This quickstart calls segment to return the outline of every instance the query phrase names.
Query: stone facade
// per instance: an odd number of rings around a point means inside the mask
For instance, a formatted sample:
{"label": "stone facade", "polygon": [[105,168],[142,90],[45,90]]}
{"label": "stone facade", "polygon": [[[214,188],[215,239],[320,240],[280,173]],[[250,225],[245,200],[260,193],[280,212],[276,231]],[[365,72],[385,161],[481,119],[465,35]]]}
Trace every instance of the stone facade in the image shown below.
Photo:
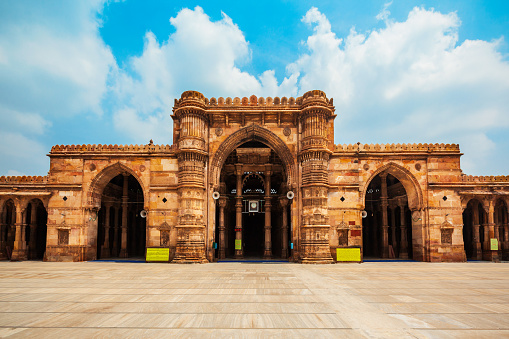
{"label": "stone facade", "polygon": [[278,258],[305,263],[331,263],[336,261],[336,248],[360,248],[362,257],[398,258],[431,261],[499,260],[509,258],[509,228],[508,224],[509,176],[485,177],[465,176],[461,170],[459,145],[439,144],[342,145],[334,143],[334,121],[336,117],[333,101],[316,89],[296,98],[205,98],[200,92],[186,91],[175,103],[173,113],[173,145],[86,145],[54,146],[51,150],[49,175],[44,177],[0,177],[0,258],[18,260],[41,258],[50,261],[79,261],[99,258],[143,256],[147,247],[170,248],[170,261],[181,263],[202,263],[231,258],[243,259],[251,257]]}

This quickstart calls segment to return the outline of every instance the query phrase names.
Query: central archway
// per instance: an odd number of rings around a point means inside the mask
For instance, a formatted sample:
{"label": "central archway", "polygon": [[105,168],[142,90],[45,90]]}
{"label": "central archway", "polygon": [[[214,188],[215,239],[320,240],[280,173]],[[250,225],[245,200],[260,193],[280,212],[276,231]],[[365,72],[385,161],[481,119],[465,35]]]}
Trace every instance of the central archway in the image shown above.
{"label": "central archway", "polygon": [[287,180],[286,182],[289,188],[293,186],[296,175],[296,171],[295,167],[296,161],[287,145],[274,133],[260,126],[254,124],[243,128],[232,134],[222,143],[216,152],[211,162],[211,174],[209,182],[215,187],[219,187],[220,175],[222,168],[228,156],[239,146],[247,142],[252,141],[260,142],[271,148],[279,157],[283,163],[286,174]]}
{"label": "central archway", "polygon": [[211,162],[211,186],[220,191],[219,208],[216,207],[215,241],[218,245],[217,258],[233,257],[238,259],[251,257],[268,259],[273,258],[288,259],[292,231],[290,205],[285,197],[295,178],[295,159],[286,144],[275,133],[256,125],[251,125],[232,134],[221,144]]}

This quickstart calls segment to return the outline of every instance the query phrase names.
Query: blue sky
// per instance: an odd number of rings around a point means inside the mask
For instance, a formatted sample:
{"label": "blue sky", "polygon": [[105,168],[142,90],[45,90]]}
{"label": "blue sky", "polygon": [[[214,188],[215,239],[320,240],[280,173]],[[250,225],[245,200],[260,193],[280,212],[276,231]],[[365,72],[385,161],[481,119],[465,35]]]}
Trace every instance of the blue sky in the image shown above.
{"label": "blue sky", "polygon": [[198,90],[208,97],[263,96],[298,96],[311,89],[321,89],[334,99],[336,110],[335,143],[390,143],[429,142],[459,143],[463,153],[462,168],[467,175],[509,175],[509,45],[509,1],[259,1],[255,2],[223,1],[95,1],[0,1],[0,175],[45,175],[50,167],[46,155],[54,144],[143,144],[151,139],[160,144],[172,144],[172,122],[170,117],[173,100],[186,90]]}

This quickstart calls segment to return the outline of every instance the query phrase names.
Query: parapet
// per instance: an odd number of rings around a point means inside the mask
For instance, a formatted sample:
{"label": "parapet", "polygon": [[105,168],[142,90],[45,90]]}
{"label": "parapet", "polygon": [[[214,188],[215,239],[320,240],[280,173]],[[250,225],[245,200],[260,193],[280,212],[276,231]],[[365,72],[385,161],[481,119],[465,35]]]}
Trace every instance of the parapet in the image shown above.
{"label": "parapet", "polygon": [[509,182],[509,176],[480,176],[466,175],[462,175],[461,177],[461,181],[464,182],[482,182],[486,183],[493,182],[502,182],[504,183]]}
{"label": "parapet", "polygon": [[207,107],[252,107],[256,106],[276,108],[278,107],[285,108],[285,107],[298,108],[310,101],[320,101],[327,105],[333,105],[333,99],[328,99],[323,91],[314,90],[305,93],[304,96],[295,98],[293,97],[260,97],[253,95],[241,98],[237,97],[233,98],[229,97],[225,98],[221,97],[217,98],[213,97],[209,99],[204,97],[201,93],[194,91],[187,91],[182,94],[180,99],[175,99],[174,110],[182,106],[187,106],[189,102],[197,102],[202,104]]}
{"label": "parapet", "polygon": [[174,153],[177,149],[177,145],[155,145],[151,143],[144,145],[96,145],[85,144],[81,145],[56,145],[52,147],[50,155],[56,154],[97,153],[141,153],[139,154],[148,153]]}
{"label": "parapet", "polygon": [[42,184],[46,184],[47,182],[48,177],[46,176],[0,176],[0,184],[35,184],[33,183]]}
{"label": "parapet", "polygon": [[358,144],[348,144],[340,145],[342,144],[335,145],[334,151],[339,153],[346,152],[367,152],[374,153],[381,152],[379,153],[396,152],[451,152],[460,153],[459,144],[445,144],[441,143],[429,144],[425,143],[411,144]]}

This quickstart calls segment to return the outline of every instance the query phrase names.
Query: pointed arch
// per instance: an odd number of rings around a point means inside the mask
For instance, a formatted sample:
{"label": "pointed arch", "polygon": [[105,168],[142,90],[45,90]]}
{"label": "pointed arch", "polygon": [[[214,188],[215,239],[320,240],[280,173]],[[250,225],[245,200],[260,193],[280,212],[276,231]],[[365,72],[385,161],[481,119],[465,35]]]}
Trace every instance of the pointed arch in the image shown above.
{"label": "pointed arch", "polygon": [[291,187],[296,177],[295,173],[296,161],[288,147],[276,134],[258,125],[254,124],[243,128],[232,134],[220,145],[211,162],[211,176],[209,182],[215,187],[219,187],[220,177],[221,170],[226,159],[233,150],[242,144],[248,141],[258,141],[270,147],[279,157],[282,160],[287,177],[287,183],[289,187]]}
{"label": "pointed arch", "polygon": [[89,189],[87,196],[87,201],[88,207],[93,208],[93,207],[100,208],[101,201],[101,197],[105,187],[113,178],[120,174],[126,173],[133,176],[137,180],[141,187],[143,192],[144,200],[144,204],[147,205],[148,199],[148,194],[141,179],[138,176],[132,169],[121,163],[118,162],[105,168],[96,175],[90,184]]}
{"label": "pointed arch", "polygon": [[402,166],[392,162],[391,162],[378,168],[364,184],[364,186],[361,192],[361,201],[364,209],[366,193],[370,183],[376,176],[383,172],[385,172],[392,175],[400,181],[405,189],[407,195],[408,201],[408,205],[410,210],[421,210],[423,207],[423,196],[421,188],[417,180],[413,174],[407,169]]}

